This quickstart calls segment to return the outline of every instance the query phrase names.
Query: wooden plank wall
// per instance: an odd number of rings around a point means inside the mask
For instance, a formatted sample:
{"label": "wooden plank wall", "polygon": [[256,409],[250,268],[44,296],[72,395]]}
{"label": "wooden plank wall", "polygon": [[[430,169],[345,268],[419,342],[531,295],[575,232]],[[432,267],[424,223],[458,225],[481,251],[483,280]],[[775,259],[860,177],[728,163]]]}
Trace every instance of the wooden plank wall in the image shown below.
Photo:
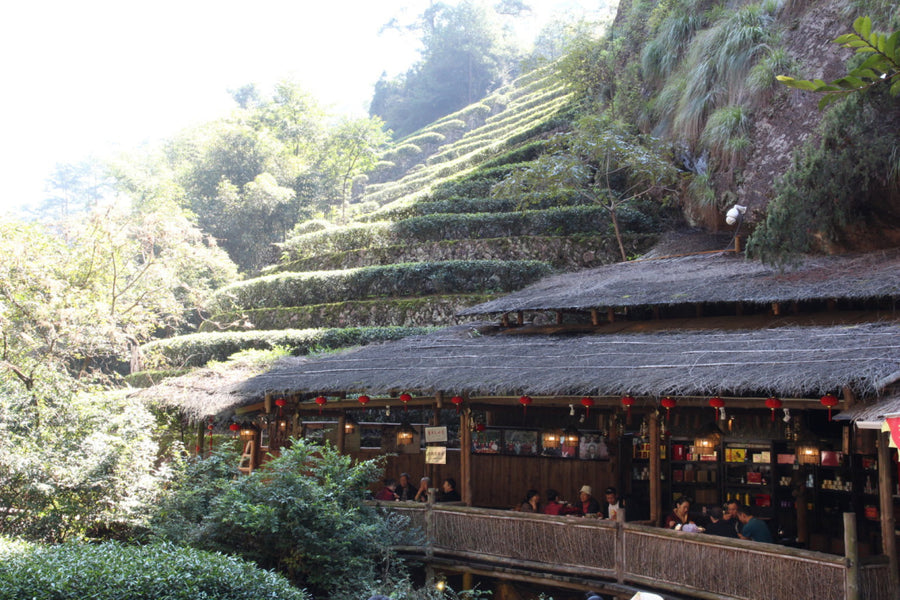
{"label": "wooden plank wall", "polygon": [[[545,491],[549,488],[557,489],[567,501],[577,502],[579,488],[585,484],[592,486],[597,501],[602,501],[604,488],[616,485],[615,463],[611,461],[589,461],[570,459],[474,454],[472,458],[473,502],[475,506],[507,509],[520,505],[528,488],[540,490],[543,503]],[[403,471],[410,474],[414,486],[424,474],[430,476],[436,488],[445,477],[453,477],[460,485],[460,451],[451,449],[447,453],[447,465],[424,465],[424,452],[413,454],[398,454],[388,457],[384,477],[398,478]],[[381,452],[376,449],[364,449],[353,456],[363,459],[376,458]],[[380,488],[380,483],[373,485],[373,492]]]}

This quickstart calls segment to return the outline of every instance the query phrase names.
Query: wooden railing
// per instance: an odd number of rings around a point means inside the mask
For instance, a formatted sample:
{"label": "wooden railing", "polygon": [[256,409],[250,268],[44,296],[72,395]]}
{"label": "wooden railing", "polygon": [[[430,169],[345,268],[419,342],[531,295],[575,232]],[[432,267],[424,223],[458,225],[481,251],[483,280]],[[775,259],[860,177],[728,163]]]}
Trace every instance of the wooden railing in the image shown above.
{"label": "wooden railing", "polygon": [[411,528],[420,531],[418,551],[429,557],[451,558],[462,564],[475,562],[500,568],[528,569],[532,574],[570,575],[711,600],[769,600],[774,597],[795,600],[839,600],[856,597],[867,600],[893,600],[895,591],[890,588],[887,562],[878,557],[869,563],[851,568],[851,561],[845,557],[776,545],[729,539],[697,533],[684,533],[636,524],[442,505],[413,504],[390,504],[392,509],[409,517]]}

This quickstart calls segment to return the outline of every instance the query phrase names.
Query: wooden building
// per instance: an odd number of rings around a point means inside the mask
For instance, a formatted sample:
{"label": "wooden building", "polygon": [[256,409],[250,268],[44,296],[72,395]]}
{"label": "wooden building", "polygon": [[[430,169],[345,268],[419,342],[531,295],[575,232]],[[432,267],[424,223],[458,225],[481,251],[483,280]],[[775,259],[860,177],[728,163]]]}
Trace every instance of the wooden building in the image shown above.
{"label": "wooden building", "polygon": [[[895,450],[888,448],[889,433],[866,429],[865,410],[895,398],[900,376],[900,251],[811,259],[784,271],[747,260],[739,252],[698,249],[695,238],[674,238],[648,258],[550,278],[523,290],[466,311],[463,317],[487,317],[438,332],[312,360],[291,359],[220,391],[219,409],[269,414],[268,435],[276,438],[273,402],[282,398],[295,431],[312,431],[328,418],[336,424],[332,438],[345,450],[362,457],[392,450],[389,472],[457,478],[466,505],[505,510],[520,503],[525,490],[555,488],[571,500],[584,483],[598,490],[614,485],[627,496],[629,521],[657,525],[676,496],[690,496],[698,507],[733,499],[752,505],[784,544],[836,555],[845,555],[848,529],[855,529],[853,556],[881,556],[890,563],[881,574],[889,580],[873,598],[897,597],[896,517],[900,509]],[[362,422],[374,410],[391,413],[395,420],[419,421],[415,439],[398,447],[390,424]],[[422,424],[436,426],[453,421],[448,442],[424,443]],[[425,464],[426,446],[442,448],[444,464]],[[356,421],[352,434],[344,427],[349,417]]]}

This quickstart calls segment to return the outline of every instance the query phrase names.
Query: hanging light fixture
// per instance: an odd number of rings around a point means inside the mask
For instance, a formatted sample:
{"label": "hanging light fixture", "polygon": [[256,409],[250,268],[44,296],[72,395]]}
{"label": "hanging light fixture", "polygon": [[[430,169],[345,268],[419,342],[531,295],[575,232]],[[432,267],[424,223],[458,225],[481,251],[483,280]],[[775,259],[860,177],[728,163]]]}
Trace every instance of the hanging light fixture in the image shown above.
{"label": "hanging light fixture", "polygon": [[561,443],[562,433],[559,429],[550,429],[543,432],[541,438],[542,447],[548,449],[558,449]]}
{"label": "hanging light fixture", "polygon": [[396,433],[396,443],[398,447],[412,444],[416,433],[416,430],[405,420],[398,429]]}
{"label": "hanging light fixture", "polygon": [[573,426],[569,426],[564,430],[563,435],[563,446],[573,447],[578,445],[580,436],[578,429]]}
{"label": "hanging light fixture", "polygon": [[720,429],[715,420],[702,427],[698,431],[694,440],[694,444],[695,450],[699,450],[699,454],[709,454],[711,450],[716,450],[719,446],[724,436],[724,432]]}
{"label": "hanging light fixture", "polygon": [[804,427],[795,436],[795,450],[797,464],[818,465],[820,461],[820,446],[819,441],[809,430]]}
{"label": "hanging light fixture", "polygon": [[259,430],[257,426],[250,422],[244,422],[240,424],[239,432],[239,436],[242,441],[248,441],[253,440]]}
{"label": "hanging light fixture", "polygon": [[357,429],[358,424],[351,414],[346,414],[344,418],[344,433],[347,435],[351,435],[355,433]]}

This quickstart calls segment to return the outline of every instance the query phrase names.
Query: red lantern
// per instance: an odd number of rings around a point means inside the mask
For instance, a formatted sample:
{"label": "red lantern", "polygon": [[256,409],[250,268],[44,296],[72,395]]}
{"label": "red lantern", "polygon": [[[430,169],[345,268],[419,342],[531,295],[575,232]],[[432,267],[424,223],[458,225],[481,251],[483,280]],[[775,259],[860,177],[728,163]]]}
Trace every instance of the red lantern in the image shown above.
{"label": "red lantern", "polygon": [[411,400],[412,399],[411,395],[407,393],[404,393],[399,396],[400,401],[404,403],[404,410],[408,412],[408,404]]}
{"label": "red lantern", "polygon": [[831,394],[827,394],[822,397],[820,401],[822,405],[826,406],[828,409],[828,413],[829,421],[833,420],[832,419],[832,408],[838,404],[838,398]]}
{"label": "red lantern", "polygon": [[715,412],[715,418],[718,419],[719,413],[719,409],[725,406],[724,400],[718,396],[715,396],[709,400],[709,406],[713,407]]}
{"label": "red lantern", "polygon": [[594,400],[589,397],[582,397],[580,403],[585,407],[586,411],[585,415],[589,418],[589,411],[590,407],[594,406],[595,404]]}
{"label": "red lantern", "polygon": [[765,400],[766,407],[770,408],[771,412],[771,421],[774,422],[775,418],[775,410],[782,408],[783,404],[781,400],[775,397],[770,397]]}
{"label": "red lantern", "polygon": [[666,410],[666,419],[668,422],[670,415],[670,410],[676,406],[676,401],[669,397],[665,397],[661,399],[661,404]]}
{"label": "red lantern", "polygon": [[284,407],[287,403],[287,401],[283,398],[279,398],[275,400],[275,405],[279,407]]}
{"label": "red lantern", "polygon": [[621,398],[621,403],[626,409],[626,422],[629,423],[631,422],[631,406],[633,406],[635,402],[635,398],[629,395],[626,395]]}
{"label": "red lantern", "polygon": [[451,399],[451,403],[455,405],[458,414],[460,411],[460,406],[464,401],[463,397],[456,395],[458,396],[453,396]]}
{"label": "red lantern", "polygon": [[523,407],[523,416],[527,411],[527,407],[533,403],[532,397],[524,395],[519,398],[519,402]]}
{"label": "red lantern", "polygon": [[360,395],[358,398],[358,402],[364,407],[370,402],[370,398],[366,395]]}
{"label": "red lantern", "polygon": [[483,432],[486,428],[484,424],[482,423],[477,423],[474,428],[476,432]]}
{"label": "red lantern", "polygon": [[237,423],[231,423],[229,426],[229,430],[235,433],[236,434],[240,429],[240,425]]}
{"label": "red lantern", "polygon": [[323,396],[319,396],[315,398],[315,402],[319,407],[319,414],[323,413],[322,412],[322,408],[327,404],[327,399]]}

